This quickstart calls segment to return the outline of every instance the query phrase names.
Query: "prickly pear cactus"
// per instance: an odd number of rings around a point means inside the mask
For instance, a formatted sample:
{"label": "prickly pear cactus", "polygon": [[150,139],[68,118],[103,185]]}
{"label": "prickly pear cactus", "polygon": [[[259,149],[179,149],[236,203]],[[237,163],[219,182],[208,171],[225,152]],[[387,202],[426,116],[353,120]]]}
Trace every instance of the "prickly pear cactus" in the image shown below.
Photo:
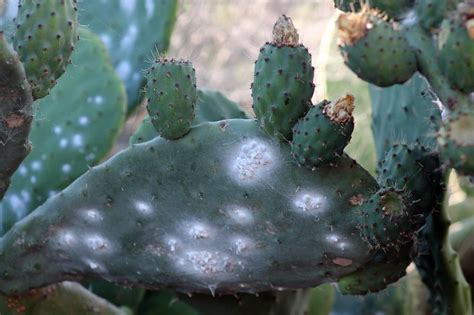
{"label": "prickly pear cactus", "polygon": [[254,78],[252,85],[253,106],[256,116],[262,123],[267,133],[271,135],[275,135],[283,139],[291,140],[293,124],[309,110],[314,89],[313,77],[314,73],[309,52],[303,45],[299,44],[299,35],[290,18],[283,16],[275,24],[273,32],[273,42],[265,44],[261,49],[255,65]]}
{"label": "prickly pear cactus", "polygon": [[[49,95],[36,103],[32,130],[33,152],[13,177],[13,185],[0,207],[5,231],[0,240],[0,309],[1,313],[86,313],[121,314],[163,312],[181,312],[191,314],[302,314],[310,309],[310,293],[304,289],[335,281],[342,293],[357,294],[380,291],[403,276],[413,260],[430,292],[430,303],[434,314],[471,313],[470,292],[448,238],[449,218],[444,201],[446,170],[454,166],[460,173],[471,174],[472,100],[469,95],[469,67],[454,71],[468,54],[474,4],[467,0],[448,15],[438,11],[452,5],[429,5],[428,1],[379,1],[371,1],[372,10],[357,1],[337,1],[337,5],[361,12],[348,13],[337,20],[345,61],[360,77],[382,87],[372,87],[373,127],[379,161],[376,180],[344,151],[354,128],[354,98],[350,96],[311,104],[314,87],[311,55],[301,43],[291,19],[283,14],[273,28],[273,42],[264,45],[255,64],[252,98],[257,119],[248,119],[236,105],[214,92],[198,91],[190,62],[157,61],[146,74],[149,118],[133,138],[130,147],[91,169],[109,150],[125,114],[124,91],[107,58],[101,39],[110,48],[120,42],[120,47],[139,56],[142,48],[137,36],[148,18],[164,27],[165,39],[174,20],[175,1],[161,2],[172,20],[154,19],[156,1],[135,1],[106,4],[111,8],[120,8],[121,22],[115,26],[119,40],[102,29],[98,37],[84,30],[72,58],[72,64]],[[6,71],[2,117],[30,111],[32,98],[48,94],[59,73],[43,89],[31,78],[48,72],[28,72],[32,57],[24,60],[26,71],[5,40],[0,43],[0,64]],[[71,11],[55,11],[49,17],[41,2],[32,0],[20,8],[17,36],[28,42],[27,28],[55,27],[54,16],[60,12],[62,22]],[[117,70],[127,80],[132,94],[142,81],[130,59],[118,59]],[[7,164],[5,184],[26,154],[12,154]],[[16,145],[28,149],[28,124]],[[449,30],[437,31],[448,21],[458,21]],[[461,51],[451,41],[460,38],[465,29]],[[61,281],[81,279],[89,291],[76,284]],[[111,12],[99,22],[115,21],[116,15]],[[50,56],[43,61],[50,66],[60,61]],[[18,39],[14,48],[20,50],[26,45]],[[418,70],[430,86],[419,77],[410,78]],[[40,33],[62,39],[58,32]],[[123,309],[97,297],[105,296]],[[443,110],[443,122],[434,102]],[[146,47],[148,39],[143,31],[143,42]],[[30,82],[38,92],[30,93]],[[50,5],[67,5],[63,0]],[[91,8],[101,3],[87,2]],[[451,62],[440,64],[442,57]]]}
{"label": "prickly pear cactus", "polygon": [[97,36],[86,29],[81,29],[80,34],[83,39],[78,44],[72,58],[72,64],[53,90],[50,95],[36,102],[35,118],[30,136],[33,147],[32,153],[21,164],[17,173],[13,176],[11,187],[0,204],[0,234],[4,234],[12,225],[50,197],[55,194],[82,174],[91,166],[102,160],[111,148],[124,119],[126,108],[124,89],[110,62],[105,49]]}
{"label": "prickly pear cactus", "polygon": [[362,79],[383,87],[407,81],[416,72],[416,59],[415,54],[410,47],[406,38],[400,35],[394,25],[389,22],[377,11],[370,10],[365,7],[359,14],[347,15],[341,15],[337,22],[340,41],[340,50],[344,57],[345,63]]}
{"label": "prickly pear cactus", "polygon": [[177,60],[161,58],[153,61],[153,63],[146,73],[147,83],[146,87],[147,101],[147,109],[152,123],[161,136],[168,139],[176,139],[181,137],[190,130],[195,114],[195,107],[197,99],[197,92],[195,70],[190,62],[182,60]]}
{"label": "prickly pear cactus", "polygon": [[307,165],[311,167],[317,167],[325,164],[343,154],[344,147],[349,143],[354,126],[352,114],[354,107],[354,98],[351,94],[338,100],[331,102],[325,100],[311,108],[298,122],[294,128],[293,133],[293,139],[291,143],[292,152],[299,163]]}
{"label": "prickly pear cactus", "polygon": [[[405,190],[412,206],[413,216],[416,212],[421,223],[426,216],[426,222],[414,239],[413,256],[421,276],[430,291],[430,301],[434,314],[471,313],[469,290],[461,271],[458,259],[447,239],[449,220],[447,206],[442,204],[444,193],[444,182],[450,167],[454,167],[459,173],[468,175],[474,172],[471,163],[474,156],[472,151],[473,119],[470,81],[472,58],[470,51],[474,42],[474,36],[470,36],[473,25],[474,2],[468,1],[415,1],[407,7],[414,6],[406,18],[397,14],[398,23],[379,18],[385,14],[394,17],[393,13],[373,1],[368,3],[379,10],[369,9],[366,5],[352,6],[355,12],[342,14],[338,20],[341,50],[347,64],[359,77],[379,87],[371,87],[374,117],[373,126],[379,160],[378,175],[379,184]],[[409,80],[414,71],[419,71],[429,85],[417,76]],[[438,118],[437,107],[443,110],[443,122]],[[410,68],[403,77],[398,74],[400,70]],[[377,67],[366,67],[373,62],[381,62]],[[335,5],[344,10],[348,9],[337,1]],[[392,71],[384,71],[384,65],[389,65]],[[422,226],[419,222],[409,229]],[[394,85],[406,82],[402,87]],[[400,230],[403,235],[405,226]],[[379,27],[382,22],[385,26]]]}
{"label": "prickly pear cactus", "polygon": [[77,33],[77,5],[76,0],[21,0],[18,5],[18,13],[15,19],[16,31],[13,42],[15,50],[19,53],[21,61],[25,64],[25,69],[32,91],[34,99],[41,98],[49,94],[51,88],[56,84],[57,80],[65,71],[68,64],[76,42],[78,38]]}

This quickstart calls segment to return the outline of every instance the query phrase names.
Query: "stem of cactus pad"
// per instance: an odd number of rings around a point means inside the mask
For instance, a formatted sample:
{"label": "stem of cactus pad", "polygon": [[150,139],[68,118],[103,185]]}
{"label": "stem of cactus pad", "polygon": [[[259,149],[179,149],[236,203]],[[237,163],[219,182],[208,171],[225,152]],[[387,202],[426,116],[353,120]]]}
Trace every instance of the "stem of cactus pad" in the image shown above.
{"label": "stem of cactus pad", "polygon": [[30,86],[26,80],[25,72],[17,54],[11,49],[2,32],[0,32],[0,71],[2,74],[0,78],[0,202],[3,197],[10,184],[10,178],[31,150],[31,145],[28,139],[31,126],[32,116],[32,99]]}

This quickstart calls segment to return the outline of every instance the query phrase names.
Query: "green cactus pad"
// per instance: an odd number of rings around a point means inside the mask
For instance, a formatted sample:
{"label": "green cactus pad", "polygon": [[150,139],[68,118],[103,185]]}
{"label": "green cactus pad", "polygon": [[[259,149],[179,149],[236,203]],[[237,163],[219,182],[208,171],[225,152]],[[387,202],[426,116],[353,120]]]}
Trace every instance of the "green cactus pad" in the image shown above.
{"label": "green cactus pad", "polygon": [[33,290],[22,296],[14,296],[8,297],[0,296],[0,313],[3,315],[81,315],[87,314],[106,315],[127,315],[131,314],[124,309],[120,309],[107,301],[96,296],[77,283],[65,281],[61,283],[49,286],[44,288]]}
{"label": "green cactus pad", "polygon": [[447,12],[449,5],[449,1],[445,0],[415,0],[414,7],[418,19],[420,24],[425,30],[430,31],[438,27],[441,23]]}
{"label": "green cactus pad", "polygon": [[85,29],[81,29],[80,34],[84,40],[79,42],[72,57],[72,64],[53,90],[50,95],[36,102],[36,114],[30,135],[33,146],[33,150],[14,175],[11,187],[0,205],[0,235],[4,233],[18,220],[22,218],[52,195],[56,193],[85,172],[89,168],[105,157],[112,146],[125,117],[125,91],[108,58],[107,53],[98,37]]}
{"label": "green cactus pad", "polygon": [[139,103],[142,96],[139,91],[144,81],[141,71],[149,66],[147,62],[150,52],[155,50],[159,53],[165,53],[169,46],[171,34],[176,20],[178,0],[151,0],[99,1],[93,0],[91,1],[81,1],[80,6],[80,13],[79,20],[81,24],[86,25],[92,30],[99,35],[109,52],[114,66],[120,77],[125,83],[128,99],[128,113],[132,112]]}
{"label": "green cactus pad", "polygon": [[9,44],[6,40],[4,34],[0,31],[0,141],[0,203],[11,182],[11,177],[25,158],[31,152],[31,145],[28,139],[29,134],[33,117],[32,108],[33,98],[32,100],[31,89],[27,81],[23,66],[19,60],[18,55],[11,49]]}
{"label": "green cactus pad", "polygon": [[474,110],[470,108],[466,109],[460,108],[450,113],[448,120],[444,122],[440,129],[438,136],[438,140],[440,155],[442,159],[447,165],[456,169],[461,175],[474,175]]}
{"label": "green cactus pad", "polygon": [[[413,207],[419,209],[420,215],[433,211],[437,205],[437,200],[442,193],[440,182],[442,181],[441,168],[438,156],[431,149],[427,148],[420,144],[414,145],[402,144],[393,144],[383,160],[379,164],[379,172],[378,181],[381,186],[386,187],[393,187],[404,190],[409,191]],[[420,223],[424,222],[421,218]]]}
{"label": "green cactus pad", "polygon": [[310,109],[304,117],[300,119],[293,131],[293,139],[291,143],[292,153],[298,162],[311,168],[321,166],[342,155],[345,147],[350,141],[352,132],[354,128],[354,120],[352,116],[352,112],[354,108],[354,97],[348,94],[346,97],[333,102],[323,101]]}
{"label": "green cactus pad", "polygon": [[[474,17],[472,14],[466,17],[461,13],[457,17],[448,18],[443,21],[442,28],[439,38],[439,65],[453,88],[455,88],[465,93],[474,92]],[[473,6],[471,9],[474,12],[474,4],[470,4]]]}
{"label": "green cactus pad", "polygon": [[394,143],[408,143],[414,145],[421,145],[432,150],[436,149],[436,133],[441,122],[441,115],[439,110],[434,104],[435,99],[425,79],[418,74],[402,85],[397,85],[387,88],[380,88],[376,86],[370,85],[369,90],[371,98],[372,108],[372,126],[374,137],[377,137],[376,146],[377,157],[380,161],[385,158],[386,153]]}
{"label": "green cactus pad", "polygon": [[[229,119],[248,118],[244,111],[240,108],[238,104],[230,100],[221,93],[217,91],[198,89],[198,98],[197,100],[195,118],[193,122],[195,126],[204,122],[209,122]],[[148,141],[159,136],[159,135],[151,122],[150,116],[146,116],[140,125],[130,139],[130,144],[136,144]]]}
{"label": "green cactus pad", "polygon": [[[314,89],[313,79],[314,75],[314,68],[312,67],[311,56],[308,51],[303,45],[299,45],[296,31],[292,25],[292,31],[296,34],[293,43],[279,42],[276,37],[274,43],[267,43],[261,49],[255,65],[254,76],[254,81],[252,85],[253,108],[257,118],[267,133],[282,139],[291,140],[293,126],[309,109]],[[286,17],[282,17],[275,25],[275,30],[280,23],[291,21]]]}
{"label": "green cactus pad", "polygon": [[168,139],[176,139],[181,137],[189,131],[192,125],[195,114],[195,105],[198,97],[197,93],[195,71],[192,65],[189,61],[168,59],[160,59],[154,61],[151,67],[147,70],[146,74],[147,82],[146,86],[147,102],[147,109],[153,125],[161,136]]}
{"label": "green cactus pad", "polygon": [[361,219],[358,200],[370,197],[370,192],[379,189],[370,175],[347,156],[339,157],[333,164],[313,171],[300,167],[292,160],[289,146],[266,136],[255,120],[229,120],[196,126],[185,137],[172,141],[160,138],[131,147],[102,165],[90,170],[61,193],[51,198],[26,218],[15,225],[0,241],[0,291],[10,294],[81,276],[107,279],[111,282],[154,289],[167,287],[190,292],[221,293],[250,292],[272,290],[276,287],[292,288],[307,287],[330,281],[351,273],[369,263],[371,255],[367,243],[358,236],[357,221]]}
{"label": "green cactus pad", "polygon": [[376,12],[369,10],[364,10],[359,13],[349,13],[343,14],[339,17],[337,22],[340,41],[340,50],[348,67],[362,79],[376,85],[383,87],[390,86],[394,84],[406,82],[415,72],[417,68],[416,56],[405,37],[395,28],[393,23],[387,21]]}
{"label": "green cactus pad", "polygon": [[346,12],[354,11],[358,11],[362,9],[364,3],[367,3],[370,7],[378,9],[389,17],[393,19],[397,19],[405,17],[407,13],[413,4],[413,0],[368,0],[370,1],[362,0],[334,0],[335,6],[339,9]]}
{"label": "green cactus pad", "polygon": [[372,247],[376,249],[391,250],[401,247],[411,242],[416,231],[420,224],[420,220],[417,213],[411,213],[412,209],[412,205],[407,195],[404,191],[391,188],[384,188],[373,194],[373,196],[365,200],[360,199],[361,203],[360,211],[361,217],[358,227],[362,238]]}
{"label": "green cactus pad", "polygon": [[49,94],[50,90],[56,83],[58,78],[64,73],[78,38],[77,33],[78,24],[77,19],[77,15],[76,0],[21,0],[19,4],[18,14],[15,20],[16,28],[16,33],[14,37],[14,47],[19,54],[22,61],[25,65],[25,69],[27,76],[32,88],[34,99],[39,99]]}

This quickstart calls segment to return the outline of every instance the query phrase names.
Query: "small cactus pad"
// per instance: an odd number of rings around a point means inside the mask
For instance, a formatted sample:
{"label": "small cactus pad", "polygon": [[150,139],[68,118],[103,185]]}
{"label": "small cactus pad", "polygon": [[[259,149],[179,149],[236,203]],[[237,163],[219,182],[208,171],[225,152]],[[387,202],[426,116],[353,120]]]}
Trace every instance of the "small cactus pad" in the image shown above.
{"label": "small cactus pad", "polygon": [[460,109],[453,111],[447,121],[441,126],[438,136],[438,140],[440,155],[442,159],[447,165],[456,169],[460,174],[467,175],[474,175],[474,109]]}
{"label": "small cactus pad", "polygon": [[192,65],[189,61],[169,59],[156,59],[146,73],[147,82],[146,86],[147,102],[147,109],[155,128],[162,137],[169,139],[176,139],[181,137],[188,132],[192,125],[195,114],[195,107],[198,97],[197,93],[195,71]]}
{"label": "small cactus pad", "polygon": [[[394,187],[398,189],[409,191],[413,207],[419,208],[420,213],[430,213],[437,205],[437,200],[442,194],[440,183],[442,179],[439,158],[431,149],[427,148],[420,144],[416,145],[407,145],[403,143],[399,144],[393,144],[383,160],[379,163],[379,172],[378,181],[381,186],[386,187]],[[420,226],[423,222],[422,217],[420,219]]]}
{"label": "small cactus pad", "polygon": [[31,152],[31,145],[28,138],[33,117],[32,110],[32,105],[33,101],[29,84],[28,84],[23,66],[19,60],[18,55],[12,50],[3,33],[0,31],[0,136],[0,203],[11,182],[11,177],[25,158]]}
{"label": "small cactus pad", "polygon": [[142,144],[132,146],[100,166],[93,168],[58,195],[51,198],[26,218],[16,224],[0,241],[0,292],[11,294],[63,280],[80,277],[102,278],[112,282],[155,289],[168,287],[187,292],[224,293],[269,291],[276,287],[291,288],[311,287],[350,274],[370,262],[371,253],[366,242],[358,237],[357,223],[360,219],[360,199],[370,198],[370,192],[379,189],[373,178],[352,159],[344,155],[337,159],[332,166],[325,166],[313,171],[298,166],[291,157],[290,147],[266,135],[254,120],[229,120],[225,122],[204,123],[191,129],[187,135],[173,142],[160,137]]}
{"label": "small cactus pad", "polygon": [[474,2],[467,3],[459,6],[458,12],[451,17],[447,18],[443,21],[442,28],[440,35],[439,46],[439,64],[443,72],[453,87],[465,93],[474,92]]}
{"label": "small cactus pad", "polygon": [[12,178],[12,184],[0,206],[0,235],[4,234],[13,224],[85,172],[88,168],[104,158],[111,148],[124,121],[126,103],[124,87],[111,64],[106,50],[98,37],[82,27],[79,34],[83,39],[78,44],[72,56],[72,65],[60,79],[50,95],[36,102],[36,113],[30,136],[33,147],[31,154],[26,158]]}
{"label": "small cactus pad", "polygon": [[360,221],[358,225],[362,238],[373,248],[385,250],[390,249],[396,249],[406,244],[411,242],[416,231],[415,227],[419,226],[419,219],[416,213],[412,214],[411,204],[407,195],[404,191],[391,188],[382,188],[371,197],[363,201],[360,210]]}
{"label": "small cactus pad", "polygon": [[128,102],[128,113],[132,112],[140,102],[141,96],[140,89],[144,82],[142,74],[142,70],[148,67],[147,61],[150,52],[155,50],[159,53],[165,53],[169,47],[171,34],[175,23],[178,7],[178,0],[112,0],[106,1],[89,0],[80,2],[80,10],[79,23],[86,25],[100,37],[108,50],[117,73],[125,83]]}
{"label": "small cactus pad", "polygon": [[25,69],[28,80],[32,87],[33,95],[34,99],[41,98],[49,94],[51,88],[55,85],[57,80],[65,71],[68,64],[76,42],[78,38],[77,33],[78,22],[77,21],[77,15],[76,0],[20,0],[18,12],[15,22],[16,26],[16,33],[14,37],[14,47],[20,55],[20,58],[25,65]]}
{"label": "small cactus pad", "polygon": [[354,98],[352,94],[333,102],[323,101],[310,109],[304,117],[300,119],[293,131],[293,139],[291,145],[292,153],[298,162],[309,167],[318,167],[329,162],[337,157],[342,155],[344,149],[351,139],[351,135],[354,128],[354,120],[352,114],[354,107]]}
{"label": "small cactus pad", "polygon": [[339,16],[337,23],[340,49],[346,64],[362,79],[379,86],[384,87],[399,83],[403,83],[409,79],[416,71],[416,57],[404,36],[397,30],[393,24],[389,22],[377,12],[372,10],[365,9],[358,13],[346,13]]}
{"label": "small cactus pad", "polygon": [[26,294],[21,296],[9,296],[11,297],[0,296],[0,313],[3,315],[64,315],[62,314],[75,315],[93,314],[98,315],[126,315],[131,314],[124,309],[120,309],[107,301],[96,296],[78,283],[66,281],[61,283],[56,284],[46,287],[32,290]]}
{"label": "small cactus pad", "polygon": [[314,68],[312,67],[311,56],[306,48],[298,43],[298,34],[289,17],[283,16],[274,25],[274,42],[266,44],[262,47],[255,65],[254,80],[252,86],[253,108],[257,118],[266,132],[282,139],[290,140],[292,135],[292,129],[297,120],[309,110],[310,103],[314,90]]}
{"label": "small cactus pad", "polygon": [[[248,118],[245,112],[240,108],[238,104],[230,100],[221,93],[217,91],[198,89],[198,97],[196,107],[196,116],[193,122],[195,126],[204,122],[210,122],[229,119]],[[151,121],[150,117],[146,116],[135,132],[130,138],[130,144],[135,144],[145,142],[159,136]]]}

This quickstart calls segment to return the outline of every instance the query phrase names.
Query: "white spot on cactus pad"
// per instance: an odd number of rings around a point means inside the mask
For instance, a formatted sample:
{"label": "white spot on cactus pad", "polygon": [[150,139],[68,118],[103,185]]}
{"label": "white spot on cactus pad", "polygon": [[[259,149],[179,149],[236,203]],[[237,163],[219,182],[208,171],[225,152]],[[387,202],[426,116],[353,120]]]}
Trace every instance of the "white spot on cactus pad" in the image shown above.
{"label": "white spot on cactus pad", "polygon": [[252,213],[249,209],[242,207],[236,207],[228,210],[228,213],[235,223],[242,224],[250,224],[254,222],[254,218]]}
{"label": "white spot on cactus pad", "polygon": [[215,273],[232,272],[237,269],[242,269],[243,267],[241,261],[234,262],[229,256],[216,251],[217,252],[212,252],[204,250],[199,251],[188,251],[183,258],[178,259],[178,263],[187,273],[197,273],[203,275],[207,275]]}
{"label": "white spot on cactus pad", "polygon": [[348,246],[349,245],[345,242],[341,240],[343,239],[339,236],[335,234],[330,234],[326,236],[326,240],[331,243],[337,246],[338,249],[345,250]]}
{"label": "white spot on cactus pad", "polygon": [[136,6],[136,0],[120,0],[120,6],[123,11],[128,14],[132,14]]}
{"label": "white spot on cactus pad", "polygon": [[93,209],[88,209],[84,211],[84,218],[89,221],[92,222],[97,222],[103,220],[103,218],[102,216],[97,210]]}
{"label": "white spot on cactus pad", "polygon": [[81,116],[80,118],[79,116],[78,123],[83,126],[84,126],[88,124],[89,122],[89,118],[86,116]]}
{"label": "white spot on cactus pad", "polygon": [[58,240],[61,246],[62,245],[71,245],[76,241],[76,237],[73,232],[72,232],[68,230],[62,230],[64,231],[60,231],[58,236]]}
{"label": "white spot on cactus pad", "polygon": [[94,102],[99,105],[103,103],[104,99],[103,96],[99,95],[98,95],[94,97]]}
{"label": "white spot on cactus pad", "polygon": [[30,181],[33,185],[34,184],[38,181],[37,180],[36,176],[31,176]]}
{"label": "white spot on cactus pad", "polygon": [[29,192],[27,190],[23,189],[21,192],[21,195],[24,201],[27,202],[31,201],[31,196]]}
{"label": "white spot on cactus pad", "polygon": [[14,194],[10,196],[9,201],[10,204],[13,209],[15,209],[16,214],[17,213],[21,210],[23,213],[26,207],[26,206],[24,202],[18,195]]}
{"label": "white spot on cactus pad", "polygon": [[61,170],[65,173],[69,173],[71,170],[71,165],[69,164],[63,164],[61,169],[63,169]]}
{"label": "white spot on cactus pad", "polygon": [[55,126],[53,129],[54,134],[58,135],[62,133],[62,128],[59,126]]}
{"label": "white spot on cactus pad", "polygon": [[19,169],[19,173],[23,176],[25,176],[28,172],[27,168],[23,165],[21,165]]}
{"label": "white spot on cactus pad", "polygon": [[210,233],[210,228],[204,224],[200,222],[192,222],[194,223],[186,224],[187,226],[188,235],[194,239],[205,239],[209,237]]}
{"label": "white spot on cactus pad", "polygon": [[130,63],[127,61],[121,61],[117,67],[116,70],[118,74],[122,80],[126,80],[129,76],[131,72],[132,69]]}
{"label": "white spot on cactus pad", "polygon": [[123,49],[129,49],[133,46],[138,34],[138,29],[136,25],[135,24],[131,24],[128,28],[127,32],[126,33],[122,39],[120,45],[122,50]]}
{"label": "white spot on cactus pad", "polygon": [[175,252],[177,249],[179,244],[177,239],[171,237],[166,240],[166,245],[167,245],[170,252]]}
{"label": "white spot on cactus pad", "polygon": [[135,205],[135,209],[140,213],[146,215],[150,214],[154,211],[153,210],[149,203],[147,203],[143,201],[137,201],[133,204]]}
{"label": "white spot on cactus pad", "polygon": [[318,194],[314,193],[301,193],[294,199],[294,204],[296,207],[296,211],[300,213],[307,214],[315,215],[324,212],[325,208],[324,207],[324,201],[323,197]]}
{"label": "white spot on cactus pad", "polygon": [[41,161],[36,161],[38,160],[34,161],[31,164],[31,169],[35,171],[39,171],[42,167],[42,165]]}
{"label": "white spot on cactus pad", "polygon": [[274,156],[269,145],[258,140],[249,140],[240,144],[237,152],[233,158],[231,166],[231,174],[241,182],[247,183],[252,182],[260,178],[264,172],[269,170],[274,163]]}
{"label": "white spot on cactus pad", "polygon": [[108,50],[109,48],[110,50],[111,44],[111,38],[107,33],[106,35],[105,33],[100,35],[100,38]]}
{"label": "white spot on cactus pad", "polygon": [[86,259],[84,260],[86,264],[90,269],[94,270],[101,269],[99,270],[104,270],[104,268],[97,262],[93,260],[89,259]]}
{"label": "white spot on cactus pad", "polygon": [[81,134],[74,134],[72,138],[72,142],[74,147],[79,147],[83,146],[83,138]]}
{"label": "white spot on cactus pad", "polygon": [[61,138],[59,142],[59,146],[62,148],[65,148],[68,144],[68,140],[65,138]]}
{"label": "white spot on cactus pad", "polygon": [[253,242],[248,238],[244,236],[237,236],[232,239],[232,248],[235,252],[237,255],[247,252],[252,246]]}
{"label": "white spot on cactus pad", "polygon": [[154,0],[146,0],[145,3],[145,7],[146,11],[147,19],[150,19],[153,15],[155,9],[154,6]]}
{"label": "white spot on cactus pad", "polygon": [[96,235],[89,235],[85,238],[85,242],[88,247],[92,250],[101,252],[110,250],[110,246],[108,241],[104,238],[102,236],[98,235],[94,234]]}

